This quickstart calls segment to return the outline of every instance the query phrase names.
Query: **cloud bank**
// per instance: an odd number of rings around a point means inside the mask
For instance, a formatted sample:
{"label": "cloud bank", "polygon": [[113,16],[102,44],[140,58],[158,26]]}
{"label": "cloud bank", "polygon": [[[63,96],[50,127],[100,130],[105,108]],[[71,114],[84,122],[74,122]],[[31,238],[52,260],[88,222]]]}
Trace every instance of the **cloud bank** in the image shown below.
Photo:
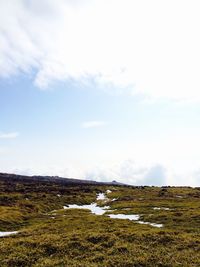
{"label": "cloud bank", "polygon": [[97,167],[90,170],[85,171],[84,176],[85,179],[100,181],[105,181],[109,182],[113,180],[117,180],[119,182],[135,185],[147,185],[151,186],[154,185],[159,186],[163,186],[168,184],[168,175],[167,171],[163,166],[159,164],[155,164],[150,166],[141,166],[134,161],[132,160],[125,160],[123,161],[118,163],[113,166],[105,167]]}
{"label": "cloud bank", "polygon": [[141,1],[133,0],[86,0],[80,1],[62,0],[58,1],[54,0],[37,1],[33,0],[18,0],[14,1],[8,0],[0,0],[0,77],[9,77],[23,73],[34,73],[34,84],[40,88],[48,88],[52,82],[69,80],[82,81],[92,79],[101,84],[111,84],[117,88],[131,88],[132,94],[140,94],[148,98],[156,99],[161,98],[196,101],[200,101],[200,81],[199,77],[200,69],[200,28],[200,4],[198,0],[170,0],[166,1],[154,0],[150,1],[146,0]]}
{"label": "cloud bank", "polygon": [[0,132],[0,139],[13,139],[19,136],[19,133],[18,132],[14,132],[4,133]]}
{"label": "cloud bank", "polygon": [[200,173],[199,169],[192,172],[188,172],[183,175],[178,174],[168,169],[163,165],[159,164],[153,164],[148,166],[144,165],[142,166],[130,159],[119,162],[112,166],[99,166],[101,165],[82,168],[66,162],[65,168],[53,165],[49,166],[30,166],[24,170],[23,167],[18,166],[12,169],[9,166],[9,169],[1,169],[2,172],[14,173],[18,174],[29,175],[52,175],[71,178],[75,178],[91,180],[106,182],[110,182],[114,180],[123,183],[139,186],[143,185],[152,186],[164,186],[168,185],[173,186],[200,186]]}

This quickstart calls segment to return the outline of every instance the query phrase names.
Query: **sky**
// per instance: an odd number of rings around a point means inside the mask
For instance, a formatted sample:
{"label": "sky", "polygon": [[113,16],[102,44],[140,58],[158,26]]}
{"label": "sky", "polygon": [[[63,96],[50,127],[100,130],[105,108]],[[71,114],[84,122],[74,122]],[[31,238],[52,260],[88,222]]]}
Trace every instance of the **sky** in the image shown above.
{"label": "sky", "polygon": [[116,181],[136,185],[179,185],[200,186],[200,64],[200,4],[198,0],[61,0],[15,0],[0,0],[0,172],[9,172],[30,175],[55,175],[101,181]]}

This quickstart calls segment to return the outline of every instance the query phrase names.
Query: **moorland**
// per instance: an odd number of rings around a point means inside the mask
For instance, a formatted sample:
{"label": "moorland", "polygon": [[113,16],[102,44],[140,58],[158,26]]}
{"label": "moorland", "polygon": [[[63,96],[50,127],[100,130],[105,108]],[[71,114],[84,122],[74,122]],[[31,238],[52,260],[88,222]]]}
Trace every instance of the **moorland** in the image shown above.
{"label": "moorland", "polygon": [[[56,178],[28,177],[9,174],[0,174],[0,232],[17,231],[16,234],[0,237],[0,267],[8,266],[13,267],[18,266],[51,267],[55,266],[72,267],[94,267],[98,266],[117,267],[161,266],[165,267],[174,266],[200,266],[200,188],[182,187],[164,187],[128,186],[111,183],[73,182],[73,179],[64,181]],[[85,209],[62,208],[71,204],[83,205],[97,203],[99,207],[110,206],[103,215],[96,215]],[[111,214],[138,215],[143,223],[126,219],[115,219],[108,217]],[[104,193],[107,198],[103,200],[97,200],[98,193]],[[162,225],[162,227],[155,227],[150,224]]]}

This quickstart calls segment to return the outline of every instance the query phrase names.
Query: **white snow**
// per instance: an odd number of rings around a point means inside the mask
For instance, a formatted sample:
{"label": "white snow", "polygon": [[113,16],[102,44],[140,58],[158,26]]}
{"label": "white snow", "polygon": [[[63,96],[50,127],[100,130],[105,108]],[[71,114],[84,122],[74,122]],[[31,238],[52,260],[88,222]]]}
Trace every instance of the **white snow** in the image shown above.
{"label": "white snow", "polygon": [[151,226],[160,228],[163,227],[163,224],[159,224],[153,223],[148,222],[138,221],[139,224],[143,224],[150,225]]}
{"label": "white snow", "polygon": [[172,210],[170,208],[160,207],[155,207],[152,209],[157,210]]}
{"label": "white snow", "polygon": [[97,199],[95,200],[105,200],[106,198],[105,194],[104,193],[101,193],[97,194]]}
{"label": "white snow", "polygon": [[[92,203],[88,205],[84,205],[70,204],[66,206],[63,206],[64,209],[86,209],[91,211],[91,213],[98,215],[102,215],[109,211],[109,212],[111,211],[109,206],[107,206],[101,207],[96,205],[98,204],[94,203]],[[163,225],[161,224],[152,223],[148,222],[139,221],[140,217],[140,215],[136,214],[108,214],[107,216],[113,219],[127,219],[129,220],[138,222],[140,224],[145,224],[150,225],[154,227],[163,227]],[[108,200],[105,195],[104,193],[98,193],[97,196],[96,200]],[[112,191],[108,190],[105,192],[109,193]],[[114,201],[117,199],[113,199],[110,201]],[[155,209],[161,209],[156,207],[155,207]],[[167,207],[166,209],[168,209]]]}
{"label": "white snow", "polygon": [[97,206],[97,204],[95,203],[93,203],[89,205],[79,205],[73,204],[66,206],[64,206],[64,209],[87,209],[91,211],[91,213],[98,215],[102,215],[107,211],[105,210],[111,208],[107,206],[101,207]]}
{"label": "white snow", "polygon": [[151,225],[149,226],[158,227],[160,228],[164,226],[161,224],[152,223],[148,222],[139,221],[140,215],[135,214],[135,215],[118,214],[111,214],[107,216],[111,217],[109,218],[118,219],[126,219],[134,221],[136,221],[140,224]]}
{"label": "white snow", "polygon": [[117,219],[125,219],[137,221],[140,217],[139,215],[133,215],[119,214],[110,214],[108,215],[110,218]]}
{"label": "white snow", "polygon": [[17,234],[19,232],[17,231],[14,231],[10,232],[0,232],[0,237],[8,236],[13,234]]}

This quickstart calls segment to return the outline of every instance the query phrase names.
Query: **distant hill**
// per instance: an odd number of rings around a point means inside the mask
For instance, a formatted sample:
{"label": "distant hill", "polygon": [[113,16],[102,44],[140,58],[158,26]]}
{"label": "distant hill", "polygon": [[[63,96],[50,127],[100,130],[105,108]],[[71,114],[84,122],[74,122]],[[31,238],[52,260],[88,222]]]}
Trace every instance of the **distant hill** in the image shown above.
{"label": "distant hill", "polygon": [[71,185],[82,185],[80,184],[89,185],[108,185],[125,186],[129,186],[127,185],[116,181],[108,182],[99,182],[91,180],[87,180],[71,178],[67,178],[56,176],[30,176],[13,174],[5,173],[0,173],[0,180],[7,180],[18,182],[16,181],[31,182],[50,182],[62,184]]}

